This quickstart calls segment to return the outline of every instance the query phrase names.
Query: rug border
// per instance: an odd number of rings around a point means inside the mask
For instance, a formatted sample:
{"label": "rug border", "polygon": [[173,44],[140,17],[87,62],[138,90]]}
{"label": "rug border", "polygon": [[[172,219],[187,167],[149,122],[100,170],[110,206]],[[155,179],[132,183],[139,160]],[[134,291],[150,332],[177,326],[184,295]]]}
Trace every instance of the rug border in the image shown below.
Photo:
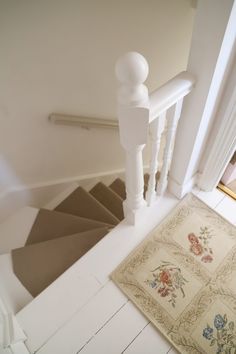
{"label": "rug border", "polygon": [[145,313],[143,311],[138,303],[134,300],[130,298],[120,285],[120,284],[116,282],[114,278],[115,274],[118,270],[125,262],[128,257],[132,257],[132,256],[137,250],[139,248],[143,245],[152,234],[156,228],[161,226],[163,224],[170,218],[171,218],[177,208],[181,206],[181,204],[187,203],[185,202],[192,197],[197,200],[206,207],[206,209],[210,210],[212,213],[212,211],[216,214],[228,224],[236,230],[236,226],[208,205],[197,196],[191,192],[190,192],[174,206],[172,210],[161,220],[159,224],[155,225],[153,228],[135,248],[127,255],[124,258],[114,270],[110,273],[109,277],[113,282],[122,292],[131,303],[134,304],[137,309],[141,312],[143,316],[147,318],[154,328],[161,333],[161,334],[166,341],[177,350],[177,352],[181,354],[180,350],[172,340],[159,328],[154,324],[152,319]]}

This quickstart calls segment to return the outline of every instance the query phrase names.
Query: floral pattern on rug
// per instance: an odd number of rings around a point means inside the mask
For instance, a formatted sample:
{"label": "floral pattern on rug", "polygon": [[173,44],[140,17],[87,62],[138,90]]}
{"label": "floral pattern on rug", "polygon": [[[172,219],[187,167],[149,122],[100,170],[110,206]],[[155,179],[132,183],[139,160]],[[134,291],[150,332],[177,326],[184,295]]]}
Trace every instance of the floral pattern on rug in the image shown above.
{"label": "floral pattern on rug", "polygon": [[222,316],[221,314],[217,314],[214,319],[214,324],[215,325],[211,326],[207,324],[206,328],[203,329],[203,336],[206,340],[210,341],[210,346],[212,346],[216,345],[217,347],[217,354],[235,354],[236,352],[236,338],[235,325],[233,321],[228,322],[227,315],[225,314]]}
{"label": "floral pattern on rug", "polygon": [[205,263],[211,263],[213,260],[213,251],[211,247],[209,246],[209,242],[213,235],[212,236],[212,231],[207,227],[200,227],[200,232],[199,236],[197,236],[193,233],[188,234],[188,239],[191,245],[190,246],[190,251],[196,256],[202,256],[201,261]]}
{"label": "floral pattern on rug", "polygon": [[113,272],[111,277],[119,287],[128,297],[181,354],[236,354],[236,288],[235,284],[236,270],[236,228],[212,210],[196,197],[189,193],[178,205],[130,254]]}
{"label": "floral pattern on rug", "polygon": [[170,304],[175,307],[178,296],[179,290],[182,294],[182,297],[185,297],[184,286],[188,281],[183,277],[182,273],[180,268],[175,265],[171,263],[166,261],[162,261],[160,266],[150,272],[152,272],[152,280],[148,279],[144,282],[152,288],[156,290],[158,294],[162,297],[167,297]]}

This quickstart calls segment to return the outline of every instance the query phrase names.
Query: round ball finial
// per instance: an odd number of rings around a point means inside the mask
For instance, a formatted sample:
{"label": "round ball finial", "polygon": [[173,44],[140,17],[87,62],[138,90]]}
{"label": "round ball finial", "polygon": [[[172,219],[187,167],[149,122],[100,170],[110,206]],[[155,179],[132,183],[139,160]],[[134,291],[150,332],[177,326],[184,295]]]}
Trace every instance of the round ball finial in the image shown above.
{"label": "round ball finial", "polygon": [[115,71],[116,71],[116,75],[119,81],[123,83],[134,85],[138,85],[143,83],[146,79],[147,78],[149,69],[148,64],[145,58],[140,54],[136,52],[129,52],[124,55],[117,60]]}

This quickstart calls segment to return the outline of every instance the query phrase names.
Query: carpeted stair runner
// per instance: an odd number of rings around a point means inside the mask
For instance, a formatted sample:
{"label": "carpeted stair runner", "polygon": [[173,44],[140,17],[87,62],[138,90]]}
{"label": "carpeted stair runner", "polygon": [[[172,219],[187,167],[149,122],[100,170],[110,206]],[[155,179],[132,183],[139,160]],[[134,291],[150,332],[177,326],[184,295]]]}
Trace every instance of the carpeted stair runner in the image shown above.
{"label": "carpeted stair runner", "polygon": [[60,204],[56,207],[55,211],[60,211],[66,213],[73,214],[82,217],[114,225],[116,225],[121,221],[115,216],[97,200],[89,193],[81,187],[79,187]]}
{"label": "carpeted stair runner", "polygon": [[111,228],[115,226],[93,220],[72,215],[52,210],[40,209],[26,242],[26,245],[32,244],[49,240],[86,231],[104,227]]}
{"label": "carpeted stair runner", "polygon": [[[27,240],[25,246],[12,251],[12,260],[14,273],[29,292],[35,297],[48,286],[76,261],[86,253],[110,231],[110,229],[119,223],[124,218],[122,205],[126,195],[124,182],[118,178],[108,187],[102,183],[98,183],[88,192],[80,186],[73,192],[53,210],[41,209],[38,213]],[[145,181],[148,182],[148,175],[145,175]]]}
{"label": "carpeted stair runner", "polygon": [[13,266],[14,272],[31,294],[32,296],[36,296],[48,286],[59,276],[64,272],[76,261],[99,241],[108,233],[108,228],[101,228],[87,231],[72,235],[61,237],[56,239],[50,240],[13,250],[12,253]]}
{"label": "carpeted stair runner", "polygon": [[[124,218],[122,209],[123,197],[113,189],[106,186],[102,183],[98,183],[89,193],[80,186],[73,192],[53,210],[41,209],[38,214],[32,227],[27,240],[25,246],[12,251],[12,257],[13,269],[15,274],[27,290],[35,297],[48,286],[59,276],[98,242],[116,225]],[[111,185],[124,194],[125,190],[124,182],[120,180],[115,180]]]}
{"label": "carpeted stair runner", "polygon": [[119,178],[118,177],[115,181],[110,184],[109,188],[111,189],[124,200],[126,199],[126,192],[125,183]]}
{"label": "carpeted stair runner", "polygon": [[123,205],[123,199],[119,196],[112,190],[102,183],[101,182],[96,184],[94,188],[91,189],[90,193],[102,204],[116,216],[119,220],[123,220],[124,216],[123,212],[123,208],[122,203]]}

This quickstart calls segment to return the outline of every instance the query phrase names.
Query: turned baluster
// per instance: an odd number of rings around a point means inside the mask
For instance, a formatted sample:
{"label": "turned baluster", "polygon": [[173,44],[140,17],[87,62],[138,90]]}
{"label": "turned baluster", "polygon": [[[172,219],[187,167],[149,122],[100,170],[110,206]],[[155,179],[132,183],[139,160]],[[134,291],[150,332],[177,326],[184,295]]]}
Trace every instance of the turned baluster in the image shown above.
{"label": "turned baluster", "polygon": [[150,172],[149,173],[150,175],[148,183],[148,186],[146,199],[149,206],[156,200],[156,174],[159,168],[158,157],[159,152],[162,133],[164,129],[166,115],[165,111],[161,116],[157,118],[150,123],[150,130],[151,150]]}
{"label": "turned baluster", "polygon": [[165,191],[167,187],[168,181],[168,171],[170,167],[171,159],[173,150],[173,146],[177,127],[178,121],[180,117],[182,106],[183,99],[181,99],[173,106],[167,111],[167,133],[165,149],[164,150],[163,163],[162,167],[159,181],[157,187],[157,193],[158,195],[162,195]]}

